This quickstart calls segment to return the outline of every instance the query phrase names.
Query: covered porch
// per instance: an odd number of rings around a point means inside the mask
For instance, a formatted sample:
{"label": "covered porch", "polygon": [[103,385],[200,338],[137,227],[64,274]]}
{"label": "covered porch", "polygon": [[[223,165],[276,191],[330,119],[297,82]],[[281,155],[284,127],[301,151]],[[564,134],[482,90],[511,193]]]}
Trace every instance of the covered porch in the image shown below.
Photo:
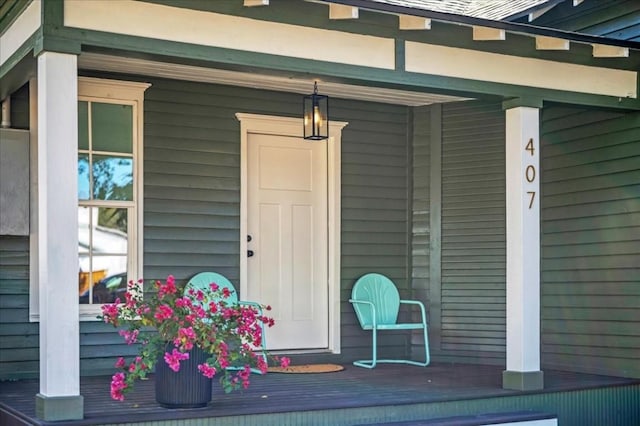
{"label": "covered porch", "polygon": [[[383,364],[372,371],[344,364],[344,371],[318,374],[289,374],[269,373],[264,376],[253,375],[249,390],[225,395],[215,380],[213,401],[208,407],[199,409],[164,409],[155,402],[153,378],[137,384],[135,391],[129,394],[124,402],[113,401],[109,395],[110,376],[82,377],[80,385],[84,398],[85,415],[83,420],[67,421],[66,425],[126,424],[155,425],[170,424],[193,425],[371,425],[375,424],[432,425],[474,425],[504,423],[519,421],[541,421],[555,416],[561,426],[622,425],[638,424],[640,420],[640,380],[598,375],[545,370],[545,390],[521,391],[503,389],[501,379],[502,367],[447,363],[436,363],[426,368]],[[0,420],[3,425],[44,425],[60,423],[36,419],[33,395],[38,389],[38,380],[26,380],[18,382],[0,382]]]}

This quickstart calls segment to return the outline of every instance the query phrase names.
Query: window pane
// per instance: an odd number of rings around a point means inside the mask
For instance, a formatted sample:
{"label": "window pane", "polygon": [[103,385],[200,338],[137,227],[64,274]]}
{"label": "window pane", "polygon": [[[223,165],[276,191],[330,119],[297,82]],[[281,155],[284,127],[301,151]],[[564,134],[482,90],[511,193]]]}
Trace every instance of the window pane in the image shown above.
{"label": "window pane", "polygon": [[92,303],[113,303],[118,296],[121,301],[125,301],[124,294],[126,290],[127,278],[126,269],[127,271],[127,258],[125,254],[124,256],[94,256],[94,262],[96,266],[93,273],[94,284],[92,292]]}
{"label": "window pane", "polygon": [[[92,230],[92,246],[91,251],[93,255],[106,254],[127,254],[128,238],[127,234],[128,228],[128,217],[126,208],[111,208],[101,207],[92,209],[94,216],[94,226]],[[94,258],[94,270],[96,260]]]}
{"label": "window pane", "polygon": [[90,197],[89,158],[88,154],[78,154],[78,196],[79,200],[88,200]]}
{"label": "window pane", "polygon": [[101,200],[133,200],[133,161],[131,158],[110,156],[93,155],[93,198]]}
{"label": "window pane", "polygon": [[98,151],[103,151],[127,153],[133,153],[133,118],[131,105],[123,105],[92,102],[92,129],[91,133],[92,137],[92,149]]}
{"label": "window pane", "polygon": [[88,129],[88,103],[85,101],[78,101],[78,148],[82,150],[89,150]]}

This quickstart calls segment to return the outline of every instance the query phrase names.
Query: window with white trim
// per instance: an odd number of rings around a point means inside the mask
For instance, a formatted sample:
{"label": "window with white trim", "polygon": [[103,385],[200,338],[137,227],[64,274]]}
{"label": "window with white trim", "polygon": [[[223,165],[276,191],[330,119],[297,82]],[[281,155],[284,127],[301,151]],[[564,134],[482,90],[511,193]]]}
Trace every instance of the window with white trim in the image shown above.
{"label": "window with white trim", "polygon": [[93,319],[98,312],[101,304],[114,302],[118,297],[123,301],[128,279],[136,279],[142,276],[142,162],[143,94],[149,84],[115,81],[80,77],[78,89],[78,250],[79,265],[78,286],[81,319]]}

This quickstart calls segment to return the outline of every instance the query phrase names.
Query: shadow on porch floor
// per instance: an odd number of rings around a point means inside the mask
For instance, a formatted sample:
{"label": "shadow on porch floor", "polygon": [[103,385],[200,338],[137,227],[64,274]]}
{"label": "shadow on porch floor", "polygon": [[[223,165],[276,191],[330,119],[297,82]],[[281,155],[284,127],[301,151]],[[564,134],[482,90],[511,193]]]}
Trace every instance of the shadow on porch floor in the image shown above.
{"label": "shadow on porch floor", "polygon": [[[187,424],[189,419],[201,419],[203,424],[283,424],[284,413],[288,413],[289,424],[310,424],[310,412],[324,413],[313,424],[356,424],[397,421],[415,418],[407,415],[409,408],[428,404],[432,407],[459,402],[453,414],[475,414],[472,401],[578,391],[594,389],[631,387],[635,395],[640,394],[640,380],[556,371],[545,371],[545,387],[544,391],[522,392],[502,389],[501,377],[502,367],[437,363],[425,368],[402,365],[381,365],[372,371],[348,365],[341,372],[318,374],[285,374],[271,373],[264,376],[252,375],[251,388],[225,395],[215,382],[213,402],[207,408],[183,410],[164,409],[155,402],[153,379],[137,383],[134,392],[127,394],[125,402],[112,401],[109,394],[110,377],[82,377],[80,393],[84,396],[85,420],[64,423],[74,425],[119,424],[141,422],[145,423],[175,421]],[[40,388],[37,379],[12,382],[0,382],[0,413],[3,409],[18,412],[25,424],[48,424],[35,419],[35,395]],[[446,410],[422,410],[432,418],[450,415]],[[640,413],[631,413],[636,419],[640,419]],[[541,409],[536,406],[527,406],[526,409]],[[509,407],[505,405],[505,410],[518,409]]]}

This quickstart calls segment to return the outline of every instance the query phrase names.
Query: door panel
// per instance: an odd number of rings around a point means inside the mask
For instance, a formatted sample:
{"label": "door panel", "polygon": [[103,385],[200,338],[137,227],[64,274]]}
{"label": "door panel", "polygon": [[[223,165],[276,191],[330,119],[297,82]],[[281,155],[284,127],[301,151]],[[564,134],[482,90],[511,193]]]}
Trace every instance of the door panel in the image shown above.
{"label": "door panel", "polygon": [[248,171],[248,232],[252,237],[247,249],[254,251],[254,256],[248,259],[248,294],[242,298],[259,301],[272,306],[276,325],[267,332],[267,344],[269,349],[311,349],[328,347],[327,240],[327,157],[326,142],[309,143],[297,137],[249,134],[247,147]]}

